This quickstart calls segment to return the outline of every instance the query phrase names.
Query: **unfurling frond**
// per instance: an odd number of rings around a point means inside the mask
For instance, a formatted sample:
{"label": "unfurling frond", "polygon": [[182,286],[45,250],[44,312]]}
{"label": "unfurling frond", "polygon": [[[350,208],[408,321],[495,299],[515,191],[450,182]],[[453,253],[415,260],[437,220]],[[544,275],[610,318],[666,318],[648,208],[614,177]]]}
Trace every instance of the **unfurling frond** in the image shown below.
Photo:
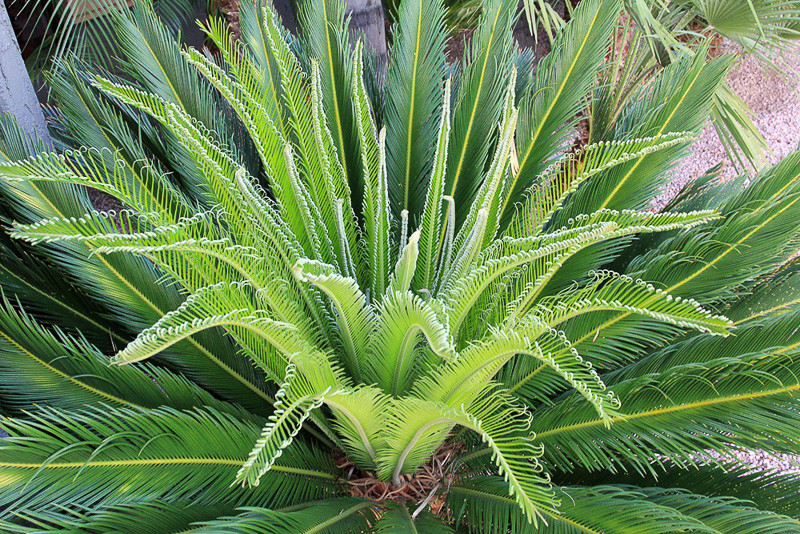
{"label": "unfurling frond", "polygon": [[[386,391],[396,396],[405,392],[411,384],[414,374],[429,365],[435,365],[440,361],[450,359],[455,353],[446,320],[434,304],[424,301],[419,297],[408,292],[395,292],[387,294],[377,309],[378,315],[374,331],[370,335],[371,339],[369,355],[366,361],[365,378],[373,380]],[[430,351],[419,346],[421,336],[425,339]]]}
{"label": "unfurling frond", "polygon": [[286,366],[284,381],[276,395],[275,409],[251,452],[236,476],[236,481],[256,487],[260,480],[272,467],[275,462],[291,444],[295,436],[299,433],[304,422],[322,403],[329,390],[317,391],[305,378],[302,374],[297,375],[295,367],[291,363]]}

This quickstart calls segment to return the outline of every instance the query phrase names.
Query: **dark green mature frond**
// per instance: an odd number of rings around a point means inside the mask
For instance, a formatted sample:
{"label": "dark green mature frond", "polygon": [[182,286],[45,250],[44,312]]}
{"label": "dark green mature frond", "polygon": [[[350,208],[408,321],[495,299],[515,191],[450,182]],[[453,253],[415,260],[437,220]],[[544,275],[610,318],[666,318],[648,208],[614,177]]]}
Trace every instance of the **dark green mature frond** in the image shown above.
{"label": "dark green mature frond", "polygon": [[135,2],[131,13],[121,13],[117,27],[117,37],[127,60],[126,71],[149,91],[178,106],[205,124],[208,129],[215,130],[222,136],[226,130],[222,118],[214,110],[215,101],[210,87],[202,83],[200,76],[183,61],[180,52],[180,47],[167,29],[148,5],[140,2]]}
{"label": "dark green mature frond", "polygon": [[537,177],[544,171],[555,154],[565,149],[575,135],[572,127],[579,121],[586,102],[586,95],[592,88],[607,52],[609,42],[621,5],[619,1],[582,1],[573,14],[572,23],[561,32],[552,44],[552,51],[537,67],[535,82],[527,91],[520,104],[520,122],[516,140],[519,162],[519,169],[512,178],[508,186],[509,190],[500,215],[506,223],[513,212],[513,204],[509,204],[509,199],[515,199],[537,181]]}
{"label": "dark green mature frond", "polygon": [[342,498],[308,503],[289,511],[250,507],[238,515],[211,521],[192,529],[193,533],[204,534],[310,534],[320,532],[365,532],[369,527],[369,521],[373,518],[369,509],[374,505],[369,501],[350,498]]}
{"label": "dark green mature frond", "polygon": [[484,6],[483,13],[462,62],[463,72],[460,78],[452,113],[452,127],[448,155],[445,194],[454,198],[456,207],[456,228],[464,220],[481,184],[491,138],[496,130],[497,117],[501,114],[505,89],[508,84],[512,44],[510,28],[515,17],[515,3],[508,0],[492,0]]}
{"label": "dark green mature frond", "polygon": [[775,273],[770,273],[762,277],[751,290],[740,297],[726,311],[726,315],[740,325],[792,311],[800,304],[800,277],[798,271],[800,264],[796,259],[783,266]]}
{"label": "dark green mature frond", "polygon": [[643,476],[637,473],[618,473],[611,475],[613,482],[634,484],[642,486],[655,485],[664,488],[691,488],[694,492],[709,496],[734,497],[745,501],[761,510],[800,519],[800,508],[793,494],[800,478],[799,473],[785,472],[772,468],[758,469],[735,458],[722,458],[716,462],[703,458],[703,464],[682,466],[670,463],[656,473],[657,480],[652,476]]}
{"label": "dark green mature frond", "polygon": [[7,297],[14,302],[18,302],[27,310],[39,318],[50,323],[55,323],[72,333],[79,332],[100,348],[108,350],[114,342],[122,343],[126,339],[115,332],[109,333],[109,328],[100,312],[100,308],[76,287],[65,283],[62,273],[42,257],[37,251],[13,241],[3,236],[0,240],[0,286]]}
{"label": "dark green mature frond", "polygon": [[400,3],[399,12],[387,75],[387,88],[385,113],[387,148],[387,174],[390,199],[396,217],[404,210],[408,210],[410,219],[413,223],[421,214],[432,157],[436,144],[437,122],[434,118],[441,106],[442,84],[446,68],[444,49],[447,33],[444,23],[445,10],[441,0],[406,0]]}
{"label": "dark green mature frond", "polygon": [[3,507],[2,517],[11,517],[16,510],[57,511],[62,505],[102,508],[159,499],[174,501],[190,499],[197,505],[223,503],[276,506],[280,507],[327,496],[334,492],[336,475],[330,460],[313,448],[297,445],[285,454],[257,488],[245,491],[230,484],[259,433],[257,424],[207,409],[185,412],[167,408],[145,412],[133,409],[106,408],[68,412],[49,409],[32,414],[28,419],[4,419],[3,426],[12,437],[4,439],[0,452],[6,490],[0,498]]}
{"label": "dark green mature frond", "polygon": [[693,336],[676,341],[669,346],[656,351],[617,371],[625,376],[640,376],[647,373],[660,371],[685,364],[700,363],[719,358],[732,358],[742,354],[773,352],[777,354],[783,354],[800,347],[800,332],[796,329],[800,318],[800,309],[794,309],[775,316],[753,320],[739,325],[734,329],[735,335],[726,338],[712,337],[703,335]]}
{"label": "dark green mature frond", "polygon": [[[44,511],[40,510],[33,511],[21,510],[15,511],[15,519],[0,520],[0,526],[5,532],[19,534],[41,534],[48,532],[62,534],[106,534],[110,532],[124,532],[132,534],[171,533],[183,532],[191,528],[195,522],[208,521],[234,512],[234,504],[215,504],[203,506],[197,506],[188,501],[169,502],[159,501],[144,503],[138,503],[109,507],[93,513],[77,512]],[[17,524],[10,523],[15,520]]]}
{"label": "dark green mature frond", "polygon": [[749,502],[729,497],[709,497],[679,490],[666,490],[658,488],[647,488],[642,490],[649,501],[659,505],[672,508],[689,517],[696,518],[715,532],[732,534],[737,533],[784,532],[788,533],[800,532],[800,521],[773,513],[756,509]]}
{"label": "dark green mature frond", "polygon": [[[771,169],[758,175],[751,186],[725,204],[722,209],[724,220],[699,231],[679,235],[665,242],[659,247],[641,256],[630,265],[629,270],[662,280],[669,290],[682,295],[694,294],[703,295],[702,301],[724,298],[729,294],[730,289],[770,271],[788,259],[793,253],[792,244],[800,223],[791,210],[799,201],[797,190],[800,179],[800,155],[793,154]],[[754,265],[751,257],[758,257],[760,261]]]}
{"label": "dark green mature frond", "polygon": [[633,488],[626,489],[610,486],[580,487],[560,487],[556,494],[561,503],[557,513],[549,513],[545,516],[546,524],[533,529],[526,521],[503,490],[500,479],[492,477],[475,477],[453,486],[448,493],[448,499],[452,508],[461,512],[459,520],[469,532],[499,534],[507,532],[524,533],[542,532],[556,534],[599,534],[607,532],[621,532],[641,534],[658,534],[692,532],[709,533],[716,532],[695,519],[672,508],[648,501],[645,495]]}
{"label": "dark green mature frond", "polygon": [[403,504],[399,504],[390,507],[388,511],[383,514],[375,526],[376,532],[382,534],[413,534],[423,532],[431,534],[445,534],[454,533],[453,529],[428,511],[419,513]]}
{"label": "dark green mature frond", "polygon": [[84,339],[72,337],[55,328],[48,330],[23,310],[16,311],[4,296],[0,311],[0,395],[3,407],[16,413],[37,406],[52,406],[64,409],[80,409],[86,406],[105,404],[122,407],[156,408],[168,404],[178,409],[187,409],[197,406],[209,406],[221,411],[242,415],[241,409],[219,401],[187,379],[164,369],[148,365],[140,368],[109,366],[109,359]]}
{"label": "dark green mature frond", "polygon": [[[657,136],[673,132],[699,132],[705,124],[704,118],[710,112],[711,98],[731,65],[731,58],[724,56],[705,63],[704,54],[699,53],[693,58],[684,58],[672,64],[648,86],[643,88],[622,115],[614,133],[614,139]],[[621,209],[638,209],[644,207],[668,175],[667,171],[684,152],[686,145],[678,146],[652,153],[613,168],[587,183],[564,210],[563,216],[567,217],[604,208]]]}
{"label": "dark green mature frond", "polygon": [[613,471],[627,467],[643,472],[651,471],[668,458],[676,458],[691,463],[693,454],[701,450],[726,451],[732,444],[743,447],[758,447],[762,439],[769,440],[773,448],[792,451],[797,432],[797,411],[792,402],[800,385],[797,380],[798,364],[794,354],[781,355],[766,353],[725,358],[708,362],[678,366],[664,371],[621,380],[607,377],[607,385],[615,391],[622,403],[621,413],[610,428],[604,428],[604,421],[585,408],[574,393],[553,407],[543,410],[534,418],[532,426],[544,446],[546,461],[568,471],[578,466],[588,469],[608,469]]}
{"label": "dark green mature frond", "polygon": [[[116,28],[119,45],[123,52],[125,72],[144,89],[175,105],[201,122],[219,140],[228,143],[233,130],[224,119],[224,114],[215,112],[220,102],[216,97],[211,86],[203,81],[199,74],[183,60],[180,50],[171,33],[145,3],[134,2],[133,9],[126,13],[120,13]],[[199,170],[192,163],[189,153],[183,149],[177,137],[167,132],[163,139],[168,157],[181,172],[183,182],[193,195],[202,198],[203,180]]]}

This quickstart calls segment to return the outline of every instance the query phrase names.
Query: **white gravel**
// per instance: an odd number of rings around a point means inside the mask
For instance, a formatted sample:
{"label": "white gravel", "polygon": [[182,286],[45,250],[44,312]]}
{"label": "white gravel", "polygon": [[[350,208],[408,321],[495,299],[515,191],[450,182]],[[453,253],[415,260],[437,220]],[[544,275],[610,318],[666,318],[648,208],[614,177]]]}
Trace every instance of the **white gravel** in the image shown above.
{"label": "white gravel", "polygon": [[[776,163],[800,147],[800,51],[796,50],[792,53],[775,53],[771,59],[779,69],[766,65],[754,56],[745,55],[739,58],[727,79],[729,86],[753,111],[753,121],[767,142],[771,151],[770,158],[771,163]],[[719,163],[724,163],[722,177],[731,178],[738,174],[730,160],[713,127],[709,124],[692,148],[690,153],[673,172],[673,179],[656,202],[660,204],[675,195],[683,185]],[[797,455],[775,454],[760,450],[739,450],[732,454],[735,459],[756,471],[772,470],[800,474],[800,445]],[[738,53],[739,47],[730,41],[723,41],[720,52]],[[721,459],[713,453],[706,453],[711,461]]]}
{"label": "white gravel", "polygon": [[698,455],[695,459],[700,463],[712,463],[719,462],[724,465],[739,464],[743,465],[755,472],[778,472],[794,474],[800,474],[800,456],[788,454],[778,454],[760,450],[753,450],[735,449],[726,455],[721,455],[712,451],[706,451]]}
{"label": "white gravel", "polygon": [[[773,165],[800,146],[800,51],[773,54],[772,61],[780,67],[780,71],[765,64],[752,55],[740,56],[727,79],[729,86],[753,110],[753,120],[766,140],[771,151],[770,159]],[[738,175],[713,127],[710,123],[692,148],[690,153],[673,172],[673,179],[659,200],[673,197],[685,184],[719,163],[724,163],[723,177],[729,178]],[[729,41],[723,41],[719,51],[723,53],[739,53],[739,46]]]}

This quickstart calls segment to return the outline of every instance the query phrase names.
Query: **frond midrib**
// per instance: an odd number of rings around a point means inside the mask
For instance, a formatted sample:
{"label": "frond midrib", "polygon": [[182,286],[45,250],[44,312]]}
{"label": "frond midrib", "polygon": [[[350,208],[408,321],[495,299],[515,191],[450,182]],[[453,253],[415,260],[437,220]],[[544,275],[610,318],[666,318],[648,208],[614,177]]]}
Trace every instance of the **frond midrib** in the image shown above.
{"label": "frond midrib", "polygon": [[[557,92],[552,99],[544,116],[540,121],[523,158],[519,165],[519,170],[524,168],[527,161],[541,133],[543,126],[555,107],[561,94],[564,90],[571,75],[590,37],[601,12],[601,8],[599,5],[587,30],[583,40],[571,63],[562,83]],[[501,217],[505,212],[507,207],[513,196],[513,191],[520,173],[518,170],[508,188],[508,194],[504,201],[500,211]]]}
{"label": "frond midrib", "polygon": [[[96,468],[123,468],[135,466],[197,465],[218,465],[234,467],[240,467],[247,459],[192,457],[165,457],[161,458],[116,460],[103,460],[70,462],[28,463],[0,462],[0,468],[19,469],[73,469]],[[332,480],[336,480],[336,475],[320,471],[275,464],[270,470],[290,474],[308,476]]]}
{"label": "frond midrib", "polygon": [[[694,87],[697,80],[705,69],[705,63],[702,68],[698,69],[697,73],[685,90],[677,104],[667,118],[663,125],[655,135],[661,135],[669,126],[673,118],[682,105],[688,95]],[[645,158],[644,157],[639,159],[625,175],[622,179],[620,179],[615,187],[606,198],[600,208],[601,209],[605,208],[633,174]]]}
{"label": "frond midrib", "polygon": [[58,376],[73,383],[79,387],[88,391],[100,397],[125,406],[130,406],[144,409],[144,407],[134,403],[115,396],[91,386],[63,372],[41,359],[21,345],[0,328],[0,337],[4,338],[21,352],[30,358]]}
{"label": "frond midrib", "polygon": [[[745,401],[771,396],[784,394],[800,390],[800,383],[793,385],[775,389],[740,395],[732,395],[676,405],[663,408],[642,411],[631,414],[627,414],[611,417],[611,423],[621,423],[646,417],[661,415],[721,404]],[[567,432],[598,426],[604,424],[604,420],[598,419],[591,420],[542,431],[537,433],[537,439],[542,439]]]}

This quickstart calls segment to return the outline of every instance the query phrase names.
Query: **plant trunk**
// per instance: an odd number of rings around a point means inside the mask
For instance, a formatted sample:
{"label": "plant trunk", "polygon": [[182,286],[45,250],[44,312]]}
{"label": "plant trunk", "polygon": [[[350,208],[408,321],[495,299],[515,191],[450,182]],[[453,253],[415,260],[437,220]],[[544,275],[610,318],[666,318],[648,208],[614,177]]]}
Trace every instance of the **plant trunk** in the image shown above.
{"label": "plant trunk", "polygon": [[7,114],[15,118],[19,124],[25,131],[42,139],[46,144],[50,146],[50,139],[42,109],[25,66],[4,2],[0,2],[0,113]]}
{"label": "plant trunk", "polygon": [[350,32],[355,37],[363,36],[364,41],[367,46],[371,47],[374,52],[383,58],[387,52],[386,44],[384,12],[381,0],[345,0],[347,13],[351,16]]}

